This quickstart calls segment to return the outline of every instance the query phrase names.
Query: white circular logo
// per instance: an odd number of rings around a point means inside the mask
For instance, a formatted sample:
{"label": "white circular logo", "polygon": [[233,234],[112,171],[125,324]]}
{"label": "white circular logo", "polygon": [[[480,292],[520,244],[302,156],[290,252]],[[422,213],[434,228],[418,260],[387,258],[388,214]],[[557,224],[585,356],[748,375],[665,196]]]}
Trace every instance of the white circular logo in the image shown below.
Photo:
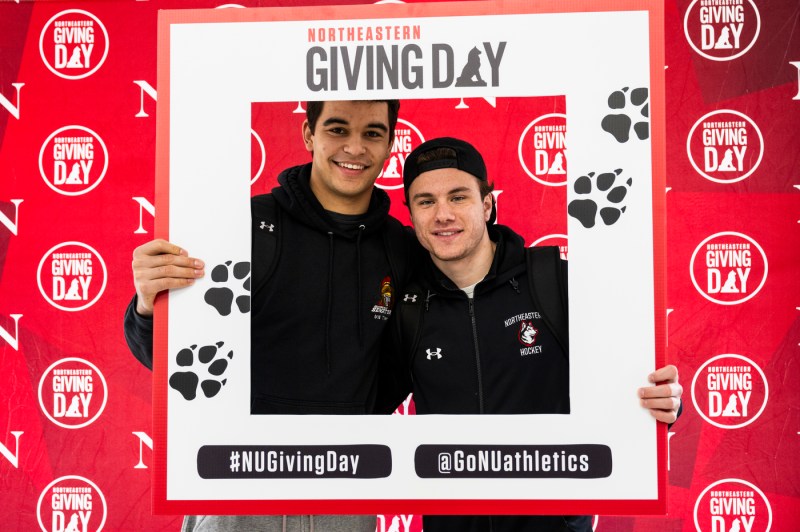
{"label": "white circular logo", "polygon": [[107,504],[104,496],[95,483],[83,477],[74,475],[60,477],[48,484],[40,494],[37,505],[37,517],[40,528],[44,532],[101,532],[107,517]]}
{"label": "white circular logo", "polygon": [[250,184],[253,185],[261,176],[265,167],[266,161],[266,152],[264,142],[255,130],[251,128],[251,179]]}
{"label": "white circular logo", "polygon": [[764,285],[768,274],[767,257],[760,245],[750,237],[736,232],[721,232],[709,236],[698,245],[692,255],[690,263],[690,272],[692,283],[702,296],[712,302],[724,305],[733,305],[742,303],[754,297]]}
{"label": "white circular logo", "polygon": [[97,251],[84,243],[76,242],[65,242],[55,246],[46,252],[40,261],[37,272],[37,278],[40,294],[53,306],[64,311],[76,311],[83,310],[93,305],[103,294],[107,281],[107,271],[104,261]]}
{"label": "white circular logo", "polygon": [[94,14],[78,9],[69,9],[56,14],[46,23],[41,32],[39,42],[39,49],[42,60],[49,70],[61,78],[72,80],[86,78],[98,70],[102,65],[107,57],[109,46],[108,32],[102,23]]}
{"label": "white circular logo", "polygon": [[84,427],[92,423],[103,413],[107,400],[107,385],[103,375],[95,365],[83,359],[74,357],[58,360],[46,369],[39,382],[38,394],[40,407],[44,413],[53,423],[64,428],[75,429]]}
{"label": "white circular logo", "polygon": [[539,183],[548,186],[562,186],[567,184],[567,167],[565,139],[566,135],[566,114],[552,113],[538,117],[525,128],[520,137],[518,145],[518,156],[521,165],[526,174]]}
{"label": "white circular logo", "polygon": [[416,126],[406,120],[398,118],[390,156],[385,162],[383,168],[374,185],[385,190],[403,189],[403,171],[406,159],[413,149],[426,141]]}
{"label": "white circular logo", "polygon": [[684,18],[684,32],[689,45],[700,55],[712,61],[728,61],[740,57],[749,51],[755,43],[760,33],[760,14],[753,0],[695,0],[689,5]]}
{"label": "white circular logo", "polygon": [[697,532],[769,532],[772,522],[772,511],[768,500],[762,491],[752,483],[740,479],[728,478],[711,483],[698,497],[694,509],[694,521]]}
{"label": "white circular logo", "polygon": [[709,423],[719,428],[728,429],[737,429],[749,425],[761,415],[767,405],[769,393],[768,383],[762,370],[756,363],[744,356],[735,354],[722,354],[714,357],[704,363],[697,371],[693,378],[691,388],[692,400],[698,413]]}
{"label": "white circular logo", "polygon": [[108,151],[102,139],[97,133],[86,127],[75,125],[59,128],[47,138],[40,149],[39,160],[40,174],[48,186],[59,194],[70,196],[82,195],[96,188],[105,176],[108,166]]}
{"label": "white circular logo", "polygon": [[711,112],[700,118],[691,129],[687,138],[687,154],[692,167],[703,177],[716,183],[733,183],[746,179],[755,172],[761,162],[764,152],[763,136],[754,121],[744,114],[733,110],[724,109]]}

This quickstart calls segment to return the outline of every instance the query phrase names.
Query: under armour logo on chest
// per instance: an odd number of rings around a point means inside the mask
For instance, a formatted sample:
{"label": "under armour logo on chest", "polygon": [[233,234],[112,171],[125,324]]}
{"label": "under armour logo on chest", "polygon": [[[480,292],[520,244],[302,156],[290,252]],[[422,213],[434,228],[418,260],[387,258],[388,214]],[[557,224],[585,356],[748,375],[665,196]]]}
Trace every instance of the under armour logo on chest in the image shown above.
{"label": "under armour logo on chest", "polygon": [[261,224],[259,228],[263,230],[264,229],[268,229],[270,233],[274,231],[274,224],[268,224],[264,221],[261,221]]}
{"label": "under armour logo on chest", "polygon": [[435,351],[430,350],[432,349],[427,349],[426,351],[427,355],[427,359],[431,361],[434,356],[437,360],[442,358],[441,350],[442,349],[437,347]]}
{"label": "under armour logo on chest", "polygon": [[418,296],[415,294],[411,294],[405,293],[404,296],[403,301],[406,302],[410,302],[415,303],[416,301]]}

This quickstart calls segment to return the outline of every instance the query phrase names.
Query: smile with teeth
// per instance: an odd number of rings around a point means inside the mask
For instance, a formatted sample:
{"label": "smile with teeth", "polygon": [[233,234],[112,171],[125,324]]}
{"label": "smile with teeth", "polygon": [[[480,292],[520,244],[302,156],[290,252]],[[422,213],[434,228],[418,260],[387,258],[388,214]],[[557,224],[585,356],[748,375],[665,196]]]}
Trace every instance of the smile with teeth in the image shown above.
{"label": "smile with teeth", "polygon": [[436,236],[440,236],[445,237],[452,236],[461,232],[461,230],[450,230],[448,231],[438,231],[434,232],[435,237]]}
{"label": "smile with teeth", "polygon": [[366,165],[354,163],[344,162],[337,162],[336,164],[341,167],[346,169],[353,170],[364,170],[366,167]]}

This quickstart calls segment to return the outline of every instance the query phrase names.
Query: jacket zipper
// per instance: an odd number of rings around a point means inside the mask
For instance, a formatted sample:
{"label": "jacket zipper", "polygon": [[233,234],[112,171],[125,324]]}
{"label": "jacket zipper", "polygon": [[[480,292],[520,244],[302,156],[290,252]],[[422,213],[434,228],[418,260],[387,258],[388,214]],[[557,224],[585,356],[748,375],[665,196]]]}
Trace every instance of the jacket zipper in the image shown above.
{"label": "jacket zipper", "polygon": [[474,299],[469,297],[469,315],[471,320],[476,364],[477,374],[478,394],[479,410],[479,414],[483,414],[484,412],[483,390],[482,383],[482,373],[480,359],[480,354],[477,333],[477,326],[474,305]]}

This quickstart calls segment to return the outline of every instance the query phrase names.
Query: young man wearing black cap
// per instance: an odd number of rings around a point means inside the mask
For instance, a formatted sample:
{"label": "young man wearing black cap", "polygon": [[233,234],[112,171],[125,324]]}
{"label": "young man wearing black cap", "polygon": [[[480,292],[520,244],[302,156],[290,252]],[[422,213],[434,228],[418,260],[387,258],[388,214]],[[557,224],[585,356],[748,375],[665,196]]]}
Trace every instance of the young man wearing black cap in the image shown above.
{"label": "young man wearing black cap", "polygon": [[[407,234],[399,222],[389,216],[389,195],[373,186],[390,153],[399,107],[398,100],[308,102],[302,137],[313,161],[281,172],[273,193],[252,198],[253,266],[251,326],[252,414],[358,414],[391,413],[392,405],[386,411],[377,396],[377,374],[395,294],[405,275],[408,255],[402,246]],[[136,294],[125,316],[126,339],[137,359],[152,368],[152,318],[154,298],[163,290],[188,286],[204,275],[204,263],[172,243],[156,239],[134,250],[133,273]],[[283,516],[186,516],[183,532],[290,532],[312,530],[331,532],[375,532],[375,515]]]}
{"label": "young man wearing black cap", "polygon": [[[530,294],[530,277],[523,238],[507,227],[494,224],[494,204],[483,158],[472,145],[454,138],[440,138],[423,143],[408,156],[404,169],[405,193],[416,235],[430,256],[418,272],[420,296],[413,304],[421,305],[421,319],[413,335],[401,332],[406,352],[410,353],[410,372],[413,377],[413,391],[417,414],[569,414],[569,348],[549,326],[541,308],[536,306]],[[500,532],[576,530],[592,532],[589,516],[423,516],[423,527],[426,532]],[[664,367],[649,375],[649,381],[667,383],[638,390],[644,406],[660,421],[673,423],[680,405],[681,390],[675,366]],[[561,295],[566,302],[566,262],[560,260]],[[410,307],[400,302],[400,323],[406,322],[403,315]],[[520,356],[520,349],[529,349],[532,356]]]}

